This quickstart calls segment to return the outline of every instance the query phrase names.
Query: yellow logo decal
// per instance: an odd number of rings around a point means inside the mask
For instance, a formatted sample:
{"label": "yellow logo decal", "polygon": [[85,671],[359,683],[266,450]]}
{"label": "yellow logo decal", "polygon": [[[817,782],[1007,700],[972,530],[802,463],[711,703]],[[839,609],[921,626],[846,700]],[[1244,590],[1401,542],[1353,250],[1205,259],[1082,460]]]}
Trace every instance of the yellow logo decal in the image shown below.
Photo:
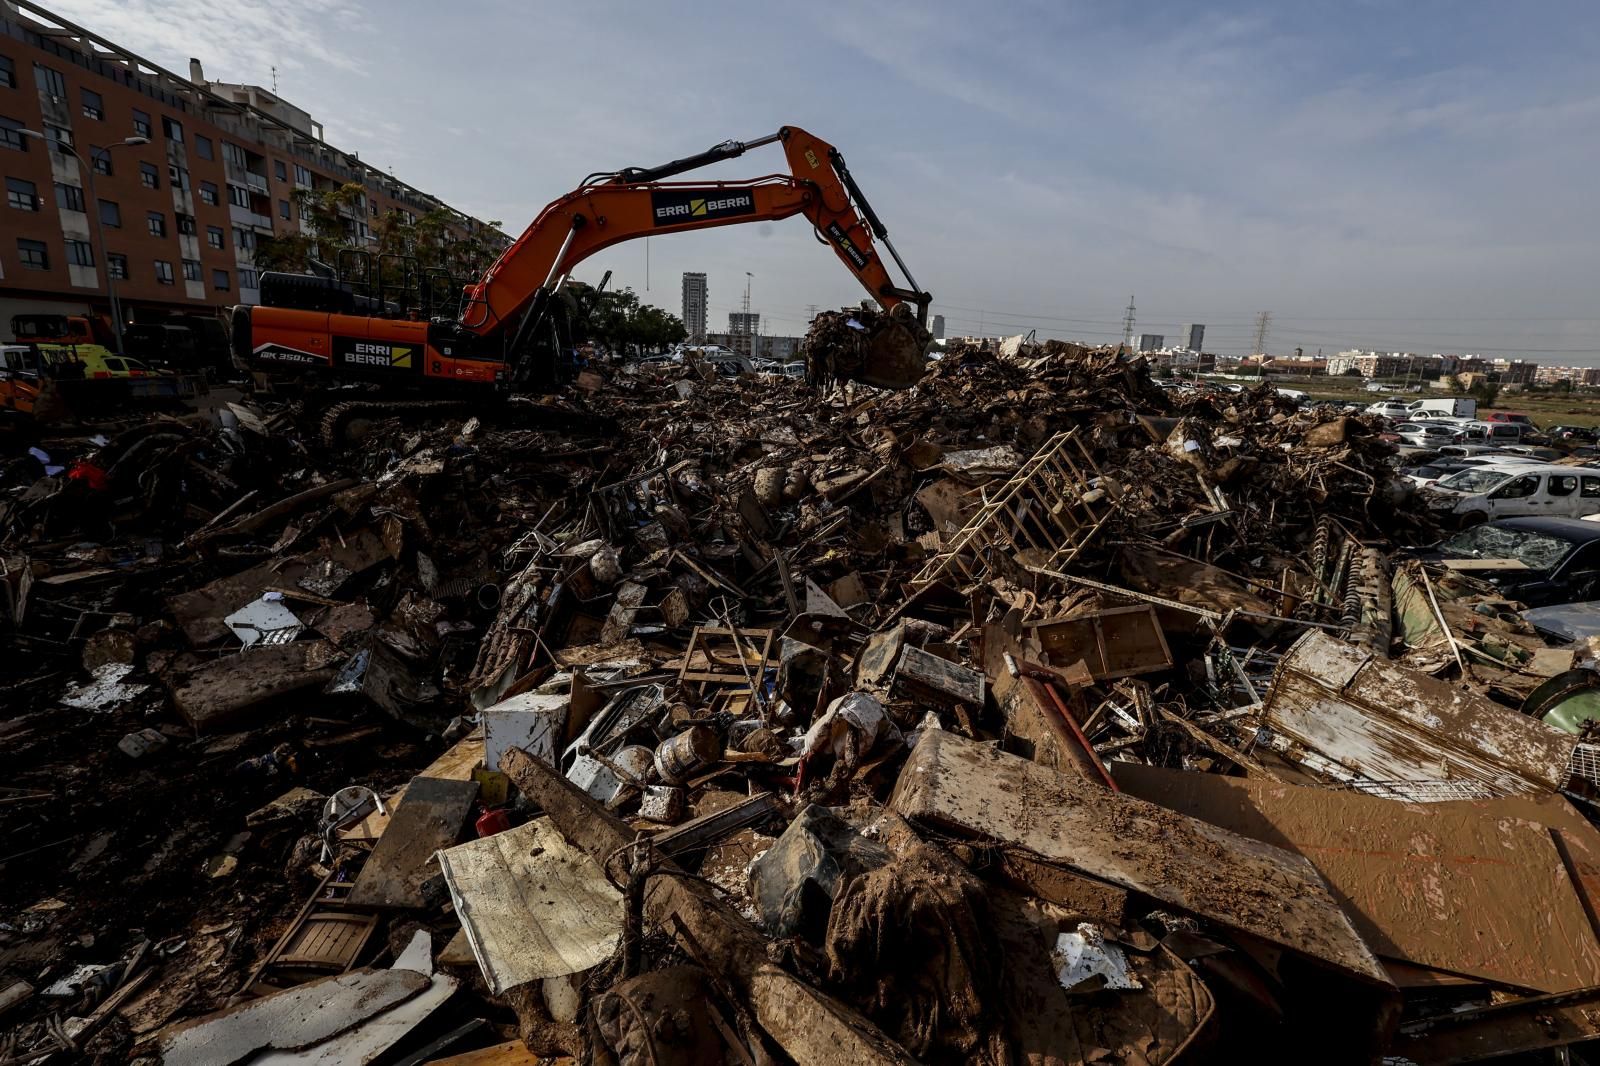
{"label": "yellow logo decal", "polygon": [[821,165],[813,150],[807,149],[805,152],[805,156],[812,169],[817,169]]}
{"label": "yellow logo decal", "polygon": [[691,216],[701,217],[706,215],[706,201],[703,199],[695,199],[690,201]]}
{"label": "yellow logo decal", "polygon": [[408,348],[393,347],[391,350],[391,366],[397,368],[410,368],[412,365],[412,349]]}

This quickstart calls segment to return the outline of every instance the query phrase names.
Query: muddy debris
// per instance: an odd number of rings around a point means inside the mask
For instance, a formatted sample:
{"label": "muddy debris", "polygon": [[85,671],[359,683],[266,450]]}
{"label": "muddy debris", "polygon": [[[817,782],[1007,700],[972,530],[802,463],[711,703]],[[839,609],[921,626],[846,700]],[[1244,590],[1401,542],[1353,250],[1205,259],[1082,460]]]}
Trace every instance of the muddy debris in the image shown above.
{"label": "muddy debris", "polygon": [[1405,551],[1442,533],[1402,483],[1375,419],[1300,407],[1267,385],[1236,391],[1167,388],[1138,355],[1053,341],[946,346],[912,389],[837,384],[905,322],[874,312],[828,312],[815,325],[811,380],[726,378],[691,364],[594,365],[563,395],[433,422],[374,419],[353,447],[328,448],[311,402],[246,395],[211,417],[158,418],[118,434],[50,440],[56,474],[14,464],[0,500],[0,769],[0,1062],[1049,1063],[1550,1061],[1600,1037],[1600,833],[1594,647],[1538,629],[1471,571]]}

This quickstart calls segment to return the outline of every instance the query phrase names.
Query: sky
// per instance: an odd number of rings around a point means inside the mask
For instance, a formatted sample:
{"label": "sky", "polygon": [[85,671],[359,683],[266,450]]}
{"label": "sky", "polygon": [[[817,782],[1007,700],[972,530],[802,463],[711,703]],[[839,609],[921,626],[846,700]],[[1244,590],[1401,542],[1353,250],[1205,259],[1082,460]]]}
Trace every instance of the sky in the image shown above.
{"label": "sky", "polygon": [[[533,0],[285,0],[249,5],[200,0],[52,0],[51,9],[181,74],[195,55],[211,78],[269,85],[324,123],[328,141],[513,234],[590,172],[652,165],[796,124],[837,146],[951,334],[1028,332],[1098,343],[1118,340],[1131,295],[1137,333],[1160,333],[1174,344],[1184,323],[1206,323],[1206,349],[1233,355],[1252,350],[1257,312],[1270,311],[1267,351],[1367,349],[1502,354],[1558,364],[1600,365],[1600,63],[1600,4],[1431,0],[1262,4],[1048,0],[816,2],[555,3]],[[580,265],[574,276],[595,282],[607,268],[648,302],[679,313],[681,272],[707,272],[713,329],[749,298],[767,333],[803,333],[809,306],[843,306],[865,293],[799,218],[619,244]],[[783,152],[773,145],[701,172],[722,180],[782,171]]]}

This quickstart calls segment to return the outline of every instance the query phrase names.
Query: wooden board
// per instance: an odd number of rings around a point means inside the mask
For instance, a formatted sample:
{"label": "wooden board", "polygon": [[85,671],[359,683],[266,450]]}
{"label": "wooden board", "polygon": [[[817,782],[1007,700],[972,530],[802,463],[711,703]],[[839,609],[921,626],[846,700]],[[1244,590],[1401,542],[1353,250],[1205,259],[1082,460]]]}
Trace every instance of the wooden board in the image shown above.
{"label": "wooden board", "polygon": [[324,684],[336,674],[331,659],[326,642],[317,641],[253,648],[238,655],[208,663],[176,681],[171,688],[172,702],[198,735],[230,726],[247,727],[266,710],[268,702],[306,688]]}
{"label": "wooden board", "polygon": [[431,1060],[428,1066],[575,1066],[576,1060],[565,1056],[547,1059],[531,1053],[520,1040],[512,1040],[504,1043],[443,1058]]}
{"label": "wooden board", "polygon": [[417,777],[408,786],[404,804],[397,810],[358,876],[348,902],[355,906],[421,908],[424,904],[420,886],[438,870],[432,859],[436,852],[455,844],[468,820],[478,789],[476,782]]}
{"label": "wooden board", "polygon": [[1169,669],[1172,665],[1172,658],[1154,608],[1150,604],[1110,609],[1068,618],[1024,623],[1043,657],[1040,661],[1060,670],[1082,660],[1095,680],[1109,680]]}
{"label": "wooden board", "polygon": [[1476,780],[1501,795],[1535,793],[1565,787],[1577,738],[1454,685],[1378,657],[1314,629],[1299,639],[1280,663],[1263,711],[1268,726],[1349,770],[1376,781]]}
{"label": "wooden board", "polygon": [[1119,763],[1112,770],[1126,792],[1248,837],[1288,847],[1311,860],[1375,953],[1419,966],[1540,992],[1557,992],[1600,984],[1600,946],[1548,828],[1534,822],[1487,811],[1479,803],[1414,804],[1353,793]]}
{"label": "wooden board", "polygon": [[1045,860],[1135,891],[1325,963],[1370,984],[1393,988],[1385,973],[1307,859],[1056,771],[940,729],[926,731],[903,768],[888,806],[913,821],[1022,848]]}

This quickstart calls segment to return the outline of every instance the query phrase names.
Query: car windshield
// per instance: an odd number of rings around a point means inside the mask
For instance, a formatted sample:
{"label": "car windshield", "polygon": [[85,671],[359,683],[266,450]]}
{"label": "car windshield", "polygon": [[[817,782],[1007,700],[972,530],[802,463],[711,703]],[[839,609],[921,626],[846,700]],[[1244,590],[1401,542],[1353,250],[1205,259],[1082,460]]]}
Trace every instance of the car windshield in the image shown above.
{"label": "car windshield", "polygon": [[1510,476],[1503,471],[1475,468],[1462,470],[1440,481],[1439,487],[1455,491],[1475,494],[1490,491]]}
{"label": "car windshield", "polygon": [[1410,469],[1410,476],[1426,479],[1437,479],[1443,472],[1440,468],[1426,465]]}
{"label": "car windshield", "polygon": [[1572,542],[1548,534],[1499,527],[1485,524],[1460,532],[1441,543],[1440,553],[1450,558],[1515,559],[1531,569],[1543,571],[1553,569],[1573,548]]}

